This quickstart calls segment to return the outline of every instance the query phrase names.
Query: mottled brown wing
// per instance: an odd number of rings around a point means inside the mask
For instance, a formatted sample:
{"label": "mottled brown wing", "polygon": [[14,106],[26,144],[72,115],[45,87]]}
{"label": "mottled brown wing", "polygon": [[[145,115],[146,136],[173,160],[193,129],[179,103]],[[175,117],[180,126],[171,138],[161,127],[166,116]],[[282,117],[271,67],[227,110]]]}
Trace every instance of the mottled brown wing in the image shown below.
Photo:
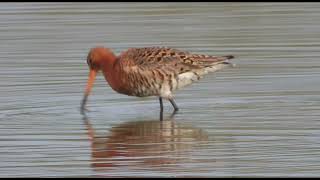
{"label": "mottled brown wing", "polygon": [[130,67],[137,67],[144,70],[162,69],[179,74],[189,71],[193,69],[199,69],[215,65],[216,64],[222,63],[229,59],[234,58],[231,56],[219,56],[221,57],[204,55],[192,54],[186,51],[181,51],[176,49],[164,47],[150,47],[148,48],[132,48],[120,55],[120,62],[123,66]]}

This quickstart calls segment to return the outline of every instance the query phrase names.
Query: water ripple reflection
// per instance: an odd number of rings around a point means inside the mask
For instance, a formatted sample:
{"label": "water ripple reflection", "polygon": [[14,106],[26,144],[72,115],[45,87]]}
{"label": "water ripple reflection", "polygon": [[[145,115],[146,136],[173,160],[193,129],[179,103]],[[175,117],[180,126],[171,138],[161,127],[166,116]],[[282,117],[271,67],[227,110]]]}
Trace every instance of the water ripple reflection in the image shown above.
{"label": "water ripple reflection", "polygon": [[108,135],[101,136],[96,133],[88,117],[84,117],[84,120],[91,146],[91,164],[94,169],[98,171],[108,171],[108,169],[123,166],[128,166],[143,169],[148,169],[152,167],[158,167],[162,170],[170,170],[170,167],[174,168],[175,172],[179,166],[186,171],[186,167],[181,165],[183,163],[191,163],[196,160],[190,156],[190,152],[199,147],[207,143],[208,135],[204,130],[185,124],[174,121],[174,119],[166,119],[162,121],[154,120],[129,121],[115,126],[110,129]]}

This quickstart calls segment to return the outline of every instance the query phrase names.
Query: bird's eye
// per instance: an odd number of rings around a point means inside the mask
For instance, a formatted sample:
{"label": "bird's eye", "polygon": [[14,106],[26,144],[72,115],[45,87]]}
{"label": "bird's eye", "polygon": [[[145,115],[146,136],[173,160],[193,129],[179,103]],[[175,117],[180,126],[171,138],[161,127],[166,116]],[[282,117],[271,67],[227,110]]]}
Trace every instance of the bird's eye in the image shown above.
{"label": "bird's eye", "polygon": [[98,68],[97,67],[97,64],[93,61],[92,60],[90,57],[88,60],[87,58],[87,63],[89,67],[89,68],[94,69]]}
{"label": "bird's eye", "polygon": [[91,59],[89,58],[88,57],[87,62],[88,66],[91,66]]}

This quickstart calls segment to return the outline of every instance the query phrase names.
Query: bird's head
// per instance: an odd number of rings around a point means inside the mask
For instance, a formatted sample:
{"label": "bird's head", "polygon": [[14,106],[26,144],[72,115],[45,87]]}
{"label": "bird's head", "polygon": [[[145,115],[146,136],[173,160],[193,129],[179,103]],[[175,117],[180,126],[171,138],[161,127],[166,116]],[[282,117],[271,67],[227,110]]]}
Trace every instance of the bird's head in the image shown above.
{"label": "bird's head", "polygon": [[112,67],[112,66],[116,59],[116,57],[112,51],[111,49],[100,46],[99,46],[92,48],[89,52],[87,56],[87,63],[89,67],[89,76],[84,96],[81,106],[81,109],[82,113],[83,113],[87,99],[87,98],[90,93],[93,86],[93,84],[95,80],[97,72],[101,70],[107,70]]}
{"label": "bird's head", "polygon": [[91,71],[92,70],[93,70],[97,72],[102,69],[104,65],[111,65],[113,62],[115,58],[115,56],[111,49],[100,46],[98,46],[96,47],[91,49],[88,54],[87,59],[87,63]]}

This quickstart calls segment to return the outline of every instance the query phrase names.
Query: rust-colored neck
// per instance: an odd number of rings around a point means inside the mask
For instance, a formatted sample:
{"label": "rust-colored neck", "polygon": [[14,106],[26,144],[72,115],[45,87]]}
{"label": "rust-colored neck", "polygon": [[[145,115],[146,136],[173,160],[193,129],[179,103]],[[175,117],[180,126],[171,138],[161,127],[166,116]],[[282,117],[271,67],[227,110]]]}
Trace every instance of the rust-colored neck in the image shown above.
{"label": "rust-colored neck", "polygon": [[116,62],[117,62],[117,57],[114,56],[114,57],[108,59],[108,61],[104,61],[104,62],[102,65],[102,72],[109,85],[113,88],[112,89],[118,92],[120,91],[121,87],[121,82],[119,70],[119,67]]}

